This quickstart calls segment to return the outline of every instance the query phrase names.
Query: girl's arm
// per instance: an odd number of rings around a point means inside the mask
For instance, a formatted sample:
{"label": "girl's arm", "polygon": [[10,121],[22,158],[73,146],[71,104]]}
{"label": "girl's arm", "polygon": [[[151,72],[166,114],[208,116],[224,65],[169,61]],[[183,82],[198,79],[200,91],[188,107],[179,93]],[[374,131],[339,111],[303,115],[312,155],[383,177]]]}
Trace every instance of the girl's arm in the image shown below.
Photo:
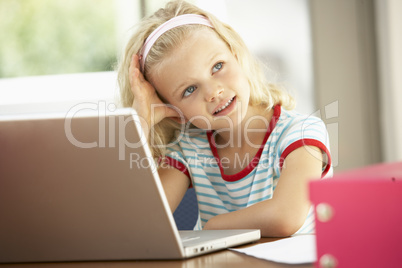
{"label": "girl's arm", "polygon": [[[137,55],[133,55],[129,69],[129,73],[131,89],[134,96],[134,100],[132,106],[137,112],[138,116],[139,116],[141,125],[146,136],[149,137],[151,127],[167,117],[181,116],[176,111],[163,103],[158,96],[155,89],[144,77],[140,70],[139,59]],[[186,175],[174,168],[164,167],[157,169],[172,212],[176,209],[183,197],[190,183]],[[156,104],[153,111],[151,111],[151,107]],[[154,117],[150,118],[152,114]]]}
{"label": "girl's arm", "polygon": [[184,196],[190,184],[189,178],[183,173],[177,169],[172,167],[162,167],[158,169],[158,172],[167,198],[172,212],[173,213],[176,209],[180,203]]}
{"label": "girl's arm", "polygon": [[269,237],[285,237],[294,234],[303,224],[311,205],[308,196],[308,182],[312,179],[316,179],[321,177],[323,161],[323,157],[320,148],[309,146],[305,146],[297,149],[292,152],[286,157],[278,183],[271,199],[263,201],[249,207],[236,211],[216,216],[210,219],[203,228],[206,229],[260,229],[262,236]]}

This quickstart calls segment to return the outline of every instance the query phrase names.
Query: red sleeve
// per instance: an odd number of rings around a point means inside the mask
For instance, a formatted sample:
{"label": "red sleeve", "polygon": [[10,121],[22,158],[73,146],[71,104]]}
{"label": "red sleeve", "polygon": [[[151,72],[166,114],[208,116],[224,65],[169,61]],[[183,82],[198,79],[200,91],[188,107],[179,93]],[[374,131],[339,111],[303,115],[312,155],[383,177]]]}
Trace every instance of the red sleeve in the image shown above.
{"label": "red sleeve", "polygon": [[186,175],[190,181],[190,188],[192,187],[192,183],[190,174],[187,168],[184,164],[177,160],[168,156],[165,156],[163,160],[163,164],[166,164],[172,167],[177,169]]}
{"label": "red sleeve", "polygon": [[322,177],[324,177],[328,172],[330,168],[331,164],[331,156],[329,151],[327,147],[321,142],[317,140],[313,139],[303,139],[295,141],[291,144],[285,149],[281,155],[280,160],[280,168],[282,169],[283,164],[286,157],[293,151],[303,146],[313,146],[317,147],[323,151],[327,156],[327,159],[325,168],[323,172],[322,173]]}

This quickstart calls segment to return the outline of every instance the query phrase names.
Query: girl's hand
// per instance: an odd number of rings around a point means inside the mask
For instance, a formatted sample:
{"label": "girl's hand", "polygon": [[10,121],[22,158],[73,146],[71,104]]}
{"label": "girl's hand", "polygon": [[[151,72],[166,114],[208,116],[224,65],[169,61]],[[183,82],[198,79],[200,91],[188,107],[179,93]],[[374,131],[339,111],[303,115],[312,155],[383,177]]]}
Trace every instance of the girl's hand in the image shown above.
{"label": "girl's hand", "polygon": [[129,68],[129,72],[130,80],[131,90],[135,97],[132,106],[137,112],[141,120],[141,124],[144,130],[144,132],[148,134],[151,127],[167,117],[180,117],[179,111],[162,102],[158,96],[154,87],[145,79],[143,75],[140,71],[139,58],[136,54],[134,54]]}

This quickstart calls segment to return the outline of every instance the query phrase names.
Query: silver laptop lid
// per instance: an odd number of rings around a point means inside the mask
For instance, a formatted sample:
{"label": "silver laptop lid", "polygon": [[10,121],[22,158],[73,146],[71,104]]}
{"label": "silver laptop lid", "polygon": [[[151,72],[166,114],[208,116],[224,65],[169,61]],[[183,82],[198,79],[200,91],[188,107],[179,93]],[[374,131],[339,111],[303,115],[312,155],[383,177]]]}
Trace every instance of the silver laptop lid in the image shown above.
{"label": "silver laptop lid", "polygon": [[99,110],[75,110],[66,115],[0,117],[0,262],[91,260],[152,259],[177,259],[183,257],[183,251],[179,236],[148,147],[144,145],[144,134],[134,126],[140,122],[133,109],[123,109],[107,114],[99,114]]}

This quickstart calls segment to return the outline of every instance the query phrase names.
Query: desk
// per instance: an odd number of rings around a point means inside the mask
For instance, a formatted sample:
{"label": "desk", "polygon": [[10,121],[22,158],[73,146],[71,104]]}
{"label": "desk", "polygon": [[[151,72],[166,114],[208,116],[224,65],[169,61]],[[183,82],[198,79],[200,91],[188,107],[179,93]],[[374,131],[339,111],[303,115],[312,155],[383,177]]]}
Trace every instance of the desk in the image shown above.
{"label": "desk", "polygon": [[[148,268],[154,267],[159,268],[191,268],[218,267],[241,268],[248,267],[257,268],[261,267],[272,268],[283,268],[287,267],[302,268],[312,268],[314,264],[294,265],[288,265],[271,262],[248,256],[242,253],[234,252],[230,250],[221,251],[184,260],[152,261],[128,261],[94,262],[81,262],[59,263],[47,263],[25,264],[20,264],[0,265],[0,267],[31,268],[48,268],[52,267],[61,268],[133,268],[141,267]],[[276,238],[262,238],[255,243],[242,246],[245,247],[259,243],[271,242],[277,240]]]}

